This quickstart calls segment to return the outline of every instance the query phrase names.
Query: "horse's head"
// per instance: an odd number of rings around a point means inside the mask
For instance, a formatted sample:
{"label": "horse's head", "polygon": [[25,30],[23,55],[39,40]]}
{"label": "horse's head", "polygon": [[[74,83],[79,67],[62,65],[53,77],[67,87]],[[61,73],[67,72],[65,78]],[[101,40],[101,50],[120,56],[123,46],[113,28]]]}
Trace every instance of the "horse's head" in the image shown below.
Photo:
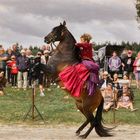
{"label": "horse's head", "polygon": [[[78,61],[79,61],[79,48],[75,47],[76,40],[75,40],[73,36],[69,31],[66,26],[66,22],[65,21],[62,23],[60,23],[60,25],[53,28],[51,32],[43,39],[45,39],[44,41],[49,44],[54,44],[56,46],[56,48],[53,52],[50,58],[49,59],[47,64],[50,65],[55,65],[53,66],[58,67],[58,65],[65,64],[63,65],[68,64],[72,64]],[[59,41],[59,44],[57,46],[55,44],[56,41]]]}
{"label": "horse's head", "polygon": [[48,43],[48,44],[53,42],[60,41],[62,40],[64,35],[64,31],[66,30],[66,23],[64,20],[63,25],[61,22],[59,26],[54,27],[50,33],[44,38],[44,42]]}

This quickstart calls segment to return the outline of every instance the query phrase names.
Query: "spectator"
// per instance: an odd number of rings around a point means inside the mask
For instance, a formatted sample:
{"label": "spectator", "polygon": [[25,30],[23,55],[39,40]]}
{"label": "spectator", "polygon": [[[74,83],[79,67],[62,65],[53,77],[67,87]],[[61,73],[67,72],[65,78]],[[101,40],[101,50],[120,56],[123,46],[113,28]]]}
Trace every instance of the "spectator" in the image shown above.
{"label": "spectator", "polygon": [[33,67],[35,62],[35,58],[32,54],[32,53],[30,49],[27,49],[26,52],[26,57],[28,57],[29,61],[29,66],[28,73],[28,77],[29,85],[28,85],[30,89],[32,86],[32,79],[33,81],[32,72],[32,67]]}
{"label": "spectator", "polygon": [[32,55],[32,53],[30,49],[29,49],[27,49],[26,52],[26,57],[30,58],[35,56]]}
{"label": "spectator", "polygon": [[126,56],[123,60],[122,58],[122,64],[124,72],[123,74],[127,74],[131,83],[132,79],[133,69],[134,58],[132,56],[132,51],[130,50],[128,50],[127,57]]}
{"label": "spectator", "polygon": [[118,75],[117,73],[114,73],[113,78],[113,86],[115,90],[119,90],[120,88]]}
{"label": "spectator", "polygon": [[47,64],[47,63],[49,59],[49,55],[50,51],[46,50],[42,53],[45,54],[41,56],[41,63],[46,64]]}
{"label": "spectator", "polygon": [[[50,56],[50,51],[49,50],[45,50],[43,54],[45,54],[41,56],[41,63],[46,64],[47,64],[48,61]],[[47,74],[44,74],[44,76],[43,80],[44,86],[46,85],[47,86],[47,90],[49,91],[52,89],[49,88],[51,80],[51,79],[47,77]]]}
{"label": "spectator", "polygon": [[116,95],[117,92],[114,90],[113,91],[112,84],[110,83],[108,83],[107,87],[104,91],[103,93],[102,91],[102,94],[104,98],[104,110],[107,111],[113,106],[115,102],[114,102],[116,98],[117,93]]}
{"label": "spectator", "polygon": [[13,54],[12,49],[9,48],[7,51],[7,58],[8,56],[7,63],[7,77],[8,83],[11,83],[11,67],[9,65],[10,60],[11,62],[11,57]]}
{"label": "spectator", "polygon": [[134,109],[133,104],[133,100],[131,96],[131,93],[129,89],[127,84],[124,84],[123,87],[122,91],[122,95],[118,100],[116,110],[120,109],[118,108],[122,108],[129,109],[129,107],[131,111],[134,111],[138,109]]}
{"label": "spectator", "polygon": [[13,54],[13,56],[11,56],[11,61],[9,62],[9,66],[11,69],[10,73],[11,71],[11,78],[12,88],[17,88],[17,80],[18,68],[16,62],[16,58]]}
{"label": "spectator", "polygon": [[0,96],[2,96],[6,93],[4,93],[4,88],[6,85],[7,80],[6,79],[4,76],[4,72],[2,70],[0,73]]}
{"label": "spectator", "polygon": [[119,73],[121,65],[121,59],[118,57],[116,52],[114,51],[111,58],[109,60],[109,69],[111,76],[112,78],[114,74],[115,73]]}
{"label": "spectator", "polygon": [[2,46],[0,49],[0,71],[3,71],[4,73],[4,77],[6,73],[6,62],[8,58],[6,53],[5,52],[4,48]]}
{"label": "spectator", "polygon": [[122,60],[126,58],[128,53],[128,52],[127,48],[124,48],[124,49],[120,57],[121,57]]}
{"label": "spectator", "polygon": [[16,58],[20,56],[20,54],[17,44],[13,44],[12,47],[12,52],[15,57],[16,55]]}
{"label": "spectator", "polygon": [[[45,96],[44,91],[44,72],[41,70],[39,70],[38,73],[39,77],[38,75],[38,82],[39,80],[38,84],[39,82],[40,95],[41,96]],[[37,54],[37,57],[40,58],[40,62],[42,62],[42,59],[41,58],[43,54],[39,51]]]}
{"label": "spectator", "polygon": [[48,48],[46,47],[48,46],[44,45],[40,47],[40,51],[43,55],[43,52]]}
{"label": "spectator", "polygon": [[123,79],[119,79],[119,81],[118,81],[121,88],[123,84],[127,84],[129,88],[130,86],[130,82],[129,78],[127,74],[124,74],[123,77]]}
{"label": "spectator", "polygon": [[51,51],[51,49],[50,45],[48,45],[46,46],[46,50],[48,50],[50,54]]}
{"label": "spectator", "polygon": [[134,70],[136,81],[136,85],[139,90],[140,88],[140,52],[138,52],[137,56],[133,64],[134,68]]}
{"label": "spectator", "polygon": [[99,84],[99,86],[102,91],[105,90],[108,84],[108,83],[112,83],[112,80],[109,76],[107,71],[105,71],[104,70],[102,79],[100,79]]}
{"label": "spectator", "polygon": [[[26,57],[26,53],[25,50],[21,50],[21,57],[20,55],[17,59],[17,66],[19,71],[18,72],[18,87],[19,89],[23,87],[24,90],[28,89],[27,88],[27,78],[29,66],[29,59],[30,58]],[[22,76],[23,78],[23,86],[22,83]]]}

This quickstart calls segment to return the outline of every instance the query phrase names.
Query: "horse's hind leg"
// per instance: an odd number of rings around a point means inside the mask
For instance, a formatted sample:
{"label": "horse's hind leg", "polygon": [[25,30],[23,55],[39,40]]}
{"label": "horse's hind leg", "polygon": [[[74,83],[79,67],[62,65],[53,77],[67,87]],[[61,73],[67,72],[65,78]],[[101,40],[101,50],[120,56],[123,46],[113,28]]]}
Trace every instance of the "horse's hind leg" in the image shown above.
{"label": "horse's hind leg", "polygon": [[[89,121],[90,120],[86,120],[78,129],[76,132],[77,137],[79,134],[80,136],[80,132],[88,125]],[[76,102],[77,107],[84,116],[85,116],[82,106],[77,103]]]}
{"label": "horse's hind leg", "polygon": [[77,137],[79,134],[80,136],[80,132],[86,127],[89,122],[87,119],[78,129],[76,132]]}
{"label": "horse's hind leg", "polygon": [[85,134],[79,136],[84,139],[90,134],[90,133],[94,127],[94,117],[92,112],[87,111],[86,113],[87,121],[90,122],[90,127]]}

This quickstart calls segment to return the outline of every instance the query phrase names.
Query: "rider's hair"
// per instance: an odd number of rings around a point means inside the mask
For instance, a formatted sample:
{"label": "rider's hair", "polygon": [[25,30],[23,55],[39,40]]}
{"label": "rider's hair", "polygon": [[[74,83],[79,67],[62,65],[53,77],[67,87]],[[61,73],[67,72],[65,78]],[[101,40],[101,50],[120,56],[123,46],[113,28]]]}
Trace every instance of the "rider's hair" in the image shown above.
{"label": "rider's hair", "polygon": [[93,38],[92,37],[90,34],[86,33],[83,33],[85,34],[81,35],[80,39],[81,38],[85,39],[83,40],[89,42],[91,42],[89,41]]}

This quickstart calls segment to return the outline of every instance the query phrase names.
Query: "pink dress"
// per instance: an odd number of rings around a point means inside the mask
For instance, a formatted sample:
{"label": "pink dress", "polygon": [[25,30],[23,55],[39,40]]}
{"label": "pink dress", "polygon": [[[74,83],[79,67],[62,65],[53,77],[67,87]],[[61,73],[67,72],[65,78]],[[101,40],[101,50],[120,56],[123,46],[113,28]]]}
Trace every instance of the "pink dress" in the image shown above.
{"label": "pink dress", "polygon": [[121,96],[120,100],[119,100],[122,105],[122,106],[127,107],[128,107],[130,103],[130,99],[129,96]]}

